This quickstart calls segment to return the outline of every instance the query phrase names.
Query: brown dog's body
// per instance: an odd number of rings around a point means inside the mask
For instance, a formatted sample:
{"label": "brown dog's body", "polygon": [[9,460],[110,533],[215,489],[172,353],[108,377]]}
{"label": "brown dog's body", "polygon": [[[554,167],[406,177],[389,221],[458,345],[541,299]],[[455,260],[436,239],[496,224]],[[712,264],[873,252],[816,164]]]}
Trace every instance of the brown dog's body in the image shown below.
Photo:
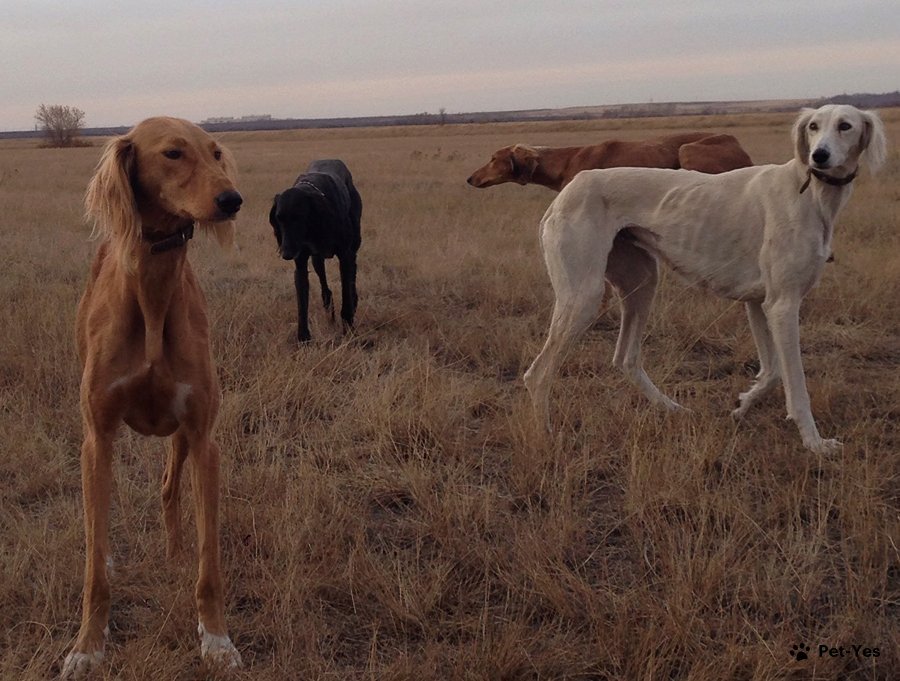
{"label": "brown dog's body", "polygon": [[479,189],[507,182],[523,184],[535,183],[559,191],[582,170],[632,166],[695,170],[708,173],[717,173],[752,165],[752,161],[732,135],[694,132],[666,136],[646,141],[632,141],[610,140],[597,145],[558,148],[515,145],[497,150],[487,164],[476,170],[466,181]]}
{"label": "brown dog's body", "polygon": [[162,506],[167,535],[167,553],[171,558],[180,548],[179,490],[183,463],[190,457],[198,536],[199,572],[196,590],[202,656],[225,666],[238,666],[241,658],[229,640],[224,620],[224,595],[219,556],[218,519],[219,449],[211,436],[219,405],[219,387],[210,354],[205,300],[186,254],[194,222],[209,223],[223,242],[228,240],[242,199],[234,188],[234,167],[229,155],[209,135],[188,121],[154,117],[108,144],[87,192],[86,209],[103,238],[77,313],[77,348],[82,365],[81,402],[84,430],[81,458],[86,541],[86,560],[82,623],[78,638],[62,669],[63,678],[80,677],[102,660],[110,600],[107,564],[110,560],[108,529],[114,439],[122,421],[141,435],[172,436],[162,489]]}

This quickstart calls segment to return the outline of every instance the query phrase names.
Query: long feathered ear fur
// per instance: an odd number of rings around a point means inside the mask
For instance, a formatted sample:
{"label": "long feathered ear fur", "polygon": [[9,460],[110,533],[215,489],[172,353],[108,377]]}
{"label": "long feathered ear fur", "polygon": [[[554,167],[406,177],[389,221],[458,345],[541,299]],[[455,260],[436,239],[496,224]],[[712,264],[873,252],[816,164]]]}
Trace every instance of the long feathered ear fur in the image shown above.
{"label": "long feathered ear fur", "polygon": [[[220,246],[227,251],[232,249],[235,245],[235,236],[236,228],[234,220],[227,220],[207,223],[201,223],[200,227],[212,232]],[[222,155],[221,157],[225,173],[234,185],[237,183],[237,167],[234,157],[229,150],[223,146],[219,146]]]}
{"label": "long feathered ear fur", "polygon": [[107,143],[85,195],[85,212],[87,219],[93,223],[92,238],[100,237],[111,241],[126,265],[127,254],[131,251],[131,246],[140,240],[141,230],[141,222],[135,200],[131,179],[134,162],[134,150],[130,139],[124,136],[115,138]]}
{"label": "long feathered ear fur", "polygon": [[810,152],[806,130],[808,124],[815,110],[810,108],[803,108],[795,122],[792,129],[792,137],[794,148],[794,155],[797,160],[804,165],[808,165]]}
{"label": "long feathered ear fur", "polygon": [[525,145],[517,144],[512,148],[511,158],[512,168],[514,179],[521,184],[526,184],[531,181],[534,172],[538,163],[537,154],[534,149]]}
{"label": "long feathered ear fur", "polygon": [[861,111],[864,120],[865,128],[860,140],[860,151],[863,159],[870,171],[874,173],[880,169],[886,161],[887,149],[887,143],[883,124],[877,113],[873,111]]}

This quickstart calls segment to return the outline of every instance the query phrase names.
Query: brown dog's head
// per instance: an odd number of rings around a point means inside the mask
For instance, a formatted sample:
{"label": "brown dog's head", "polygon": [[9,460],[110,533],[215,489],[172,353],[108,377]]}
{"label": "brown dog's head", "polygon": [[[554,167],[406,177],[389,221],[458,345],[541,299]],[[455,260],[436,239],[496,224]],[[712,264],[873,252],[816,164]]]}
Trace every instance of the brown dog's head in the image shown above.
{"label": "brown dog's head", "polygon": [[236,168],[232,155],[205,131],[186,120],[164,117],[146,119],[124,135],[113,139],[107,144],[87,191],[85,202],[87,216],[93,221],[95,233],[117,241],[123,255],[139,242],[143,230],[161,233],[173,232],[187,223],[197,223],[212,230],[223,247],[233,241],[234,217],[242,204],[242,196],[235,190]]}
{"label": "brown dog's head", "polygon": [[489,162],[474,172],[467,180],[468,184],[478,188],[484,188],[507,182],[515,182],[524,185],[529,183],[538,164],[538,153],[536,149],[524,145],[518,144],[497,150]]}

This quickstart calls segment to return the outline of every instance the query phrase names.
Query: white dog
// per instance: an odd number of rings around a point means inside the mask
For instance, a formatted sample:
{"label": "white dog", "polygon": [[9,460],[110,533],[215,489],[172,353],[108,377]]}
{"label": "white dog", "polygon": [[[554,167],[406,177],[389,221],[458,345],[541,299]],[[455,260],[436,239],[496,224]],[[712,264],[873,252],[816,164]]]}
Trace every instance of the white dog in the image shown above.
{"label": "white dog", "polygon": [[[536,411],[549,424],[549,388],[567,351],[595,318],[603,298],[606,276],[623,294],[623,316],[614,361],[652,402],[673,410],[681,407],[659,391],[641,367],[640,346],[657,281],[656,262],[661,259],[691,283],[710,289],[720,296],[745,302],[752,333],[760,358],[760,370],[752,387],[740,395],[740,406],[732,413],[739,418],[782,380],[785,390],[788,416],[797,423],[804,445],[815,452],[830,453],[842,446],[838,440],[821,438],[813,418],[801,360],[799,337],[799,313],[802,297],[815,285],[830,254],[835,218],[849,197],[861,159],[874,171],[885,161],[886,144],[882,123],[876,114],[841,104],[803,110],[793,126],[794,158],[785,164],[748,167],[717,175],[681,170],[626,168],[583,171],[564,188],[545,213],[541,223],[541,243],[556,298],[548,338],[524,378]],[[607,257],[615,241],[617,248],[630,247],[636,255],[632,264],[607,273]]]}

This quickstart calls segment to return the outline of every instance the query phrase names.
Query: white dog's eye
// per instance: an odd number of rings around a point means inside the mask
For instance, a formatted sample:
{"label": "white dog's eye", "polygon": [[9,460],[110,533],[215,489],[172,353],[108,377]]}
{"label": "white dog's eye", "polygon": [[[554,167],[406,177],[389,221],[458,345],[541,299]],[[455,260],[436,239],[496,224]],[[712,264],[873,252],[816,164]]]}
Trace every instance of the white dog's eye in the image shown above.
{"label": "white dog's eye", "polygon": [[844,121],[839,123],[838,128],[839,131],[846,131],[851,129],[852,125],[849,123]]}
{"label": "white dog's eye", "polygon": [[808,127],[809,127],[809,129],[813,131],[817,131],[819,126],[818,125],[817,123],[813,122],[811,122]]}

